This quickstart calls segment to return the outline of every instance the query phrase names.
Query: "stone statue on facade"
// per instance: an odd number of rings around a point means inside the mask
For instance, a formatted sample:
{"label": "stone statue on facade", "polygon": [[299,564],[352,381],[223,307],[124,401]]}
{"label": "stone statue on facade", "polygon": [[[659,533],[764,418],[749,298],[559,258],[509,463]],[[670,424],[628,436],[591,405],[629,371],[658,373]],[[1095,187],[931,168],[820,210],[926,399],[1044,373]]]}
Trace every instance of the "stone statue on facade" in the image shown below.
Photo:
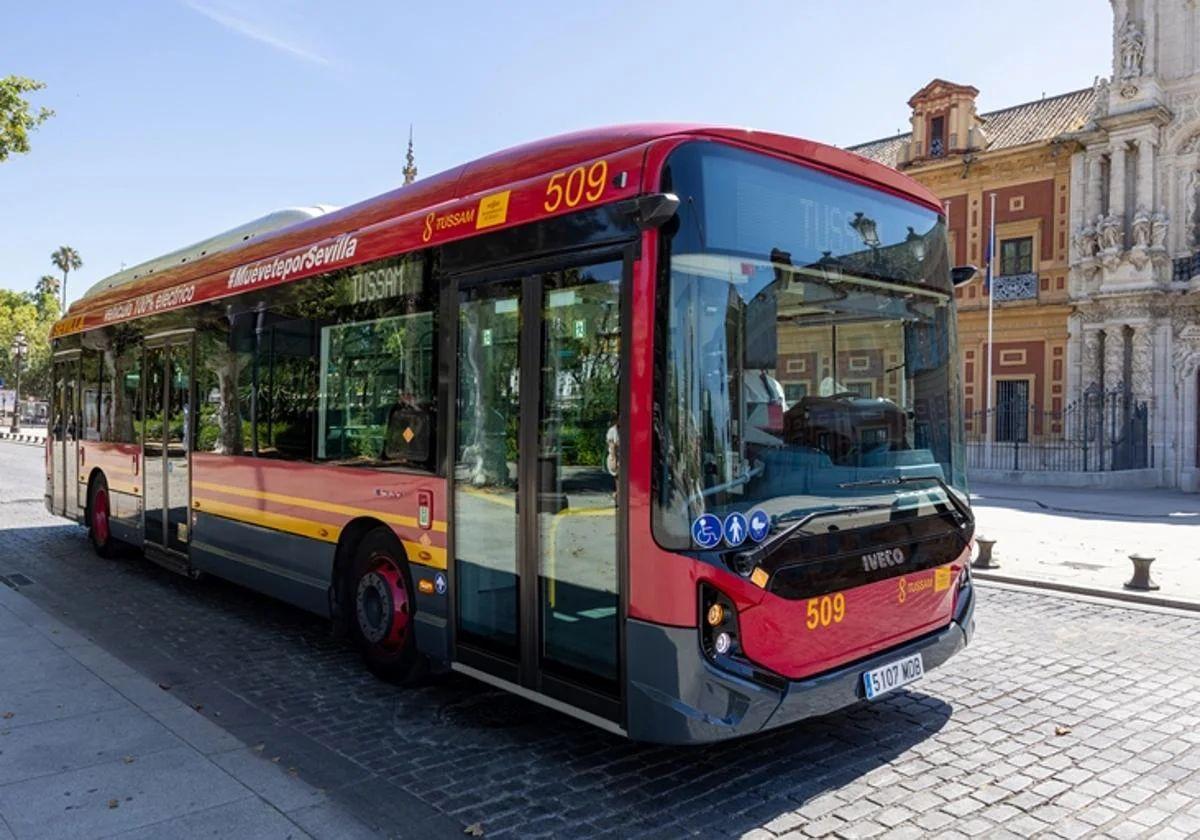
{"label": "stone statue on facade", "polygon": [[1119,45],[1119,49],[1121,77],[1126,80],[1142,76],[1145,48],[1144,37],[1139,26],[1132,20],[1127,19],[1121,30]]}
{"label": "stone statue on facade", "polygon": [[1133,247],[1145,249],[1149,247],[1151,239],[1151,217],[1149,211],[1143,206],[1139,206],[1135,212],[1131,225]]}
{"label": "stone statue on facade", "polygon": [[1148,250],[1151,238],[1151,217],[1148,211],[1143,207],[1139,207],[1135,212],[1131,225],[1131,233],[1132,243],[1129,253],[1130,261],[1139,269],[1144,267],[1149,258]]}
{"label": "stone statue on facade", "polygon": [[1109,83],[1108,79],[1104,77],[1096,76],[1094,80],[1093,89],[1094,101],[1091,113],[1092,120],[1100,119],[1108,115],[1109,105]]}
{"label": "stone statue on facade", "polygon": [[1102,251],[1107,254],[1119,254],[1123,247],[1123,240],[1122,219],[1115,212],[1099,218],[1097,228]]}
{"label": "stone statue on facade", "polygon": [[1165,253],[1166,249],[1166,242],[1168,233],[1169,219],[1166,213],[1160,209],[1151,216],[1150,245],[1151,252],[1155,254]]}
{"label": "stone statue on facade", "polygon": [[1086,265],[1094,263],[1098,245],[1096,228],[1090,223],[1085,223],[1075,234],[1075,244],[1079,262]]}

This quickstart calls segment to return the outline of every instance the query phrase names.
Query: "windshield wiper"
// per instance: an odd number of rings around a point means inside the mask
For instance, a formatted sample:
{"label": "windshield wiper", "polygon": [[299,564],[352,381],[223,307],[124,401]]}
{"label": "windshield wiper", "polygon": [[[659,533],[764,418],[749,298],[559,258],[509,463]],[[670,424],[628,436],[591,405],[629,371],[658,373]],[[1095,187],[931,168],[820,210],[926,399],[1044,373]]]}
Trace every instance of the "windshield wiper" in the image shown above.
{"label": "windshield wiper", "polygon": [[[753,548],[735,555],[735,567],[739,570],[744,569],[748,571],[782,547],[793,534],[815,519],[838,514],[847,514],[885,507],[891,505],[870,505],[861,504],[855,505],[823,508],[802,513],[796,511],[778,515],[774,520],[775,524],[787,522],[787,526],[768,539]],[[796,516],[800,517],[794,521],[790,520]]]}
{"label": "windshield wiper", "polygon": [[962,519],[964,525],[974,520],[969,509],[958,496],[956,491],[940,477],[933,475],[923,475],[921,476],[899,476],[840,483],[838,488],[847,489],[894,486],[918,482],[931,481],[937,483],[944,492],[948,500]]}

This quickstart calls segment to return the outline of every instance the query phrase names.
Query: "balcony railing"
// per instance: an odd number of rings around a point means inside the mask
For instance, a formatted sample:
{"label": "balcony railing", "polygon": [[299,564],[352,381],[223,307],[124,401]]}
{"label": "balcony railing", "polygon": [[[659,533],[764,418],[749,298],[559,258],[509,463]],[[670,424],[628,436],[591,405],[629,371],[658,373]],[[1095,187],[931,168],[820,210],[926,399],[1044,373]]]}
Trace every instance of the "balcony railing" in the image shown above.
{"label": "balcony railing", "polygon": [[1200,251],[1184,257],[1176,258],[1173,262],[1173,280],[1177,282],[1188,282],[1193,277],[1200,275]]}
{"label": "balcony railing", "polygon": [[1039,284],[1037,272],[994,277],[992,283],[992,295],[994,301],[1036,300],[1038,296]]}

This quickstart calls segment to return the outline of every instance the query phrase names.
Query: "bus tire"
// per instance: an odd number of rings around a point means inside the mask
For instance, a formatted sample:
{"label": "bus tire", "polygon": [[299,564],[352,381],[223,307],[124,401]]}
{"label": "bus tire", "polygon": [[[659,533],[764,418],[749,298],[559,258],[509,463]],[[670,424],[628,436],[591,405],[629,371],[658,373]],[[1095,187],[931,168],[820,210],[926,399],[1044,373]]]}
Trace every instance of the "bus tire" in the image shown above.
{"label": "bus tire", "polygon": [[109,493],[104,475],[99,475],[90,483],[87,510],[88,537],[96,554],[103,558],[112,558],[117,552],[117,542],[111,533]]}
{"label": "bus tire", "polygon": [[350,631],[359,647],[368,669],[377,676],[390,682],[407,683],[420,675],[422,662],[416,647],[413,614],[415,603],[412,581],[403,549],[389,528],[377,527],[366,533],[358,543],[349,573],[347,596]]}

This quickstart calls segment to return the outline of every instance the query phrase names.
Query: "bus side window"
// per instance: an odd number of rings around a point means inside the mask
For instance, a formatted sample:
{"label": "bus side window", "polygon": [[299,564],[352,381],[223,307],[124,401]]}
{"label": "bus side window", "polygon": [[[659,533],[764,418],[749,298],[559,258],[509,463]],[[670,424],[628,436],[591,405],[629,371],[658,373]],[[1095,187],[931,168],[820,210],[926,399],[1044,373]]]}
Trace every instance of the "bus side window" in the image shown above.
{"label": "bus side window", "polygon": [[229,455],[243,455],[248,432],[240,400],[240,379],[248,376],[250,357],[247,352],[239,352],[226,319],[207,324],[197,333],[196,395],[198,419],[194,444],[195,451]]}
{"label": "bus side window", "polygon": [[141,376],[142,349],[140,343],[132,338],[115,346],[111,352],[113,365],[111,394],[112,398],[110,437],[114,442],[129,443],[141,443],[140,433],[142,417]]}

